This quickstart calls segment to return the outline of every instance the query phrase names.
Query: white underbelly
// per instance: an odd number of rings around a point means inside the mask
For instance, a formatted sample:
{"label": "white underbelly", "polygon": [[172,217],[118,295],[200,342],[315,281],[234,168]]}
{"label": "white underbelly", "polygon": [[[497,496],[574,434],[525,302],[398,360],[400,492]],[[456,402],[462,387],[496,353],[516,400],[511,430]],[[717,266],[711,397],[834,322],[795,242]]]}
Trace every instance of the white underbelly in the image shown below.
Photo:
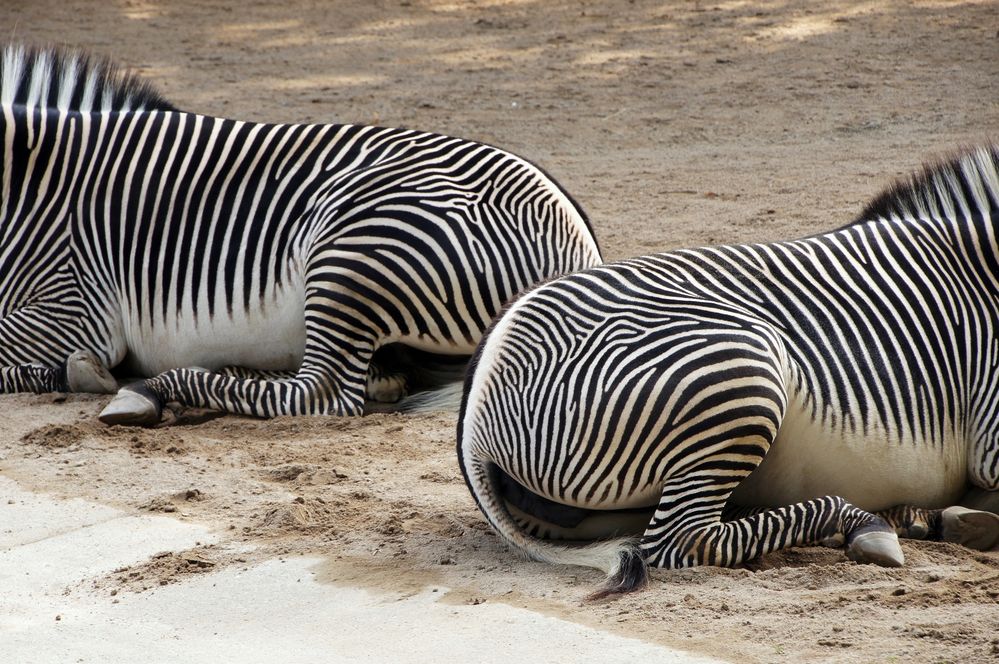
{"label": "white underbelly", "polygon": [[204,316],[197,319],[188,311],[150,328],[134,321],[125,324],[125,334],[133,369],[146,376],[152,376],[172,368],[197,366],[212,369],[230,365],[266,370],[297,370],[301,363],[305,349],[304,289],[287,287],[261,302],[252,303],[248,312],[237,306],[231,316],[223,312],[210,319]]}
{"label": "white underbelly", "polygon": [[829,495],[840,496],[862,509],[875,511],[903,504],[931,507],[954,505],[967,489],[967,467],[966,444],[953,438],[932,445],[921,441],[900,441],[883,430],[856,431],[830,431],[812,420],[802,407],[792,402],[778,432],[777,438],[761,465],[737,489],[732,497],[734,503],[750,506],[781,506]]}

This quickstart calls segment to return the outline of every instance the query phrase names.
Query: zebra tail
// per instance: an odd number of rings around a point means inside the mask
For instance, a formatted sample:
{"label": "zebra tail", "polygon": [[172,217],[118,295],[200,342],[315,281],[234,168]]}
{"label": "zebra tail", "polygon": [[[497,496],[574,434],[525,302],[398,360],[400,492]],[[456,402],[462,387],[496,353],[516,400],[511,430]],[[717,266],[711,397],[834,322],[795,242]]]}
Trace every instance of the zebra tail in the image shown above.
{"label": "zebra tail", "polygon": [[552,564],[576,565],[598,569],[608,574],[604,584],[588,596],[587,600],[593,601],[642,589],[648,584],[648,566],[635,538],[612,539],[579,546],[559,545],[533,537],[524,532],[511,515],[501,494],[498,467],[485,459],[475,458],[466,448],[460,456],[462,471],[475,500],[489,523],[508,543],[531,559]]}
{"label": "zebra tail", "polygon": [[422,413],[438,411],[444,411],[455,412],[459,409],[462,397],[463,383],[459,382],[454,382],[432,389],[415,393],[404,397],[395,403],[385,403],[369,402],[365,404],[365,413],[386,412],[413,413]]}

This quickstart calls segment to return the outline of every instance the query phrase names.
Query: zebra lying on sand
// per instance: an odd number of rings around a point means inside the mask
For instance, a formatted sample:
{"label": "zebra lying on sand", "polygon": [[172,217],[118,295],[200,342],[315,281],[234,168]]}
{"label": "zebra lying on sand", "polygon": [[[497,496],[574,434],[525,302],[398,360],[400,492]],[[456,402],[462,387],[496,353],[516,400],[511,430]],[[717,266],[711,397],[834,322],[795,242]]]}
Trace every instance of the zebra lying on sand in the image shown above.
{"label": "zebra lying on sand", "polygon": [[[796,241],[682,250],[617,262],[553,280],[521,295],[492,324],[470,363],[458,428],[458,456],[467,484],[489,523],[511,544],[536,560],[596,567],[609,573],[608,582],[596,596],[641,588],[651,567],[675,568],[705,564],[729,566],[787,546],[844,543],[850,558],[894,567],[904,562],[896,535],[957,541],[982,550],[999,547],[999,284],[999,146],[974,149],[898,184],[871,203],[855,222],[838,230]],[[571,539],[609,538],[583,547],[560,546],[540,537]]]}
{"label": "zebra lying on sand", "polygon": [[122,363],[130,374],[152,378],[122,390],[100,416],[107,423],[155,424],[165,402],[259,416],[306,414],[358,415],[367,396],[392,402],[405,390],[405,377],[372,363],[381,349],[397,346],[420,358],[468,357],[491,319],[509,297],[536,281],[601,263],[599,250],[583,211],[539,168],[503,150],[471,141],[412,130],[350,125],[281,125],[250,123],[180,112],[142,81],[107,64],[74,52],[11,46],[3,51],[0,73],[3,150],[0,213],[0,392],[69,390],[111,392],[118,388],[107,370]]}

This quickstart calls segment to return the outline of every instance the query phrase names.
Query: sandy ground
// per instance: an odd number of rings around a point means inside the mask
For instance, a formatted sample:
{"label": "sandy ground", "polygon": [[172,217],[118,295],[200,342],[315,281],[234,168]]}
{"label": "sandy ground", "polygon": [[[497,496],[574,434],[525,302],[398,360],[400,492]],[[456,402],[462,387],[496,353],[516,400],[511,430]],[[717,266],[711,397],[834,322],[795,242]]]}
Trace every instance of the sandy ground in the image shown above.
{"label": "sandy ground", "polygon": [[[887,182],[931,157],[996,134],[999,122],[999,11],[990,2],[609,2],[488,0],[474,3],[424,1],[378,2],[180,2],[0,2],[9,38],[83,45],[141,70],[178,106],[193,111],[261,121],[349,121],[413,127],[475,138],[506,147],[546,167],[589,211],[607,259],[707,243],[767,240],[806,235],[848,222]],[[702,569],[655,573],[650,590],[617,601],[587,605],[581,599],[600,580],[595,572],[523,562],[503,546],[484,524],[461,480],[454,458],[454,415],[258,421],[227,418],[157,430],[106,428],[94,420],[106,397],[0,395],[0,473],[35,491],[87,499],[120,509],[170,516],[211,528],[211,542],[105,573],[84,590],[107,601],[278,557],[323,556],[327,582],[411,595],[435,584],[452,588],[449,600],[475,607],[501,602],[622,635],[736,661],[977,662],[999,658],[999,554],[977,554],[947,544],[905,543],[906,568],[893,570],[849,564],[838,550],[795,549],[734,570]]]}

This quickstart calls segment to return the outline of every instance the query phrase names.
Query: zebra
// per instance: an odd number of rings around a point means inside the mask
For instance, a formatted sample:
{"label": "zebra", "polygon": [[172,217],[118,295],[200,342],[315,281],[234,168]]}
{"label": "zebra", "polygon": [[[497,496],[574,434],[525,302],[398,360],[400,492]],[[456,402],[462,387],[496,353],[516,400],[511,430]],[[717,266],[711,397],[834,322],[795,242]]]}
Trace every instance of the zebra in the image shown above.
{"label": "zebra", "polygon": [[412,362],[425,360],[436,368],[467,360],[489,322],[509,297],[538,281],[603,262],[587,216],[565,190],[537,166],[504,150],[474,141],[408,129],[345,124],[262,124],[182,112],[137,76],[79,52],[12,45],[3,50],[0,78],[3,148],[0,212],[0,392],[116,391],[111,367],[146,380],[123,387],[98,417],[107,424],[156,424],[166,402],[261,417],[307,414],[359,415],[366,397],[393,402],[409,388],[408,379],[379,360],[395,347]]}
{"label": "zebra", "polygon": [[[872,201],[854,222],[833,231],[793,241],[686,249],[604,264],[531,288],[507,306],[487,331],[469,365],[457,429],[457,454],[465,481],[487,521],[509,544],[536,560],[594,567],[609,575],[594,597],[638,589],[648,581],[648,566],[673,569],[705,564],[731,566],[786,546],[845,545],[848,558],[888,566],[905,563],[898,536],[954,541],[979,549],[999,548],[999,249],[999,146],[988,145],[965,151],[902,180]],[[599,540],[582,547],[563,546],[552,539]]]}

